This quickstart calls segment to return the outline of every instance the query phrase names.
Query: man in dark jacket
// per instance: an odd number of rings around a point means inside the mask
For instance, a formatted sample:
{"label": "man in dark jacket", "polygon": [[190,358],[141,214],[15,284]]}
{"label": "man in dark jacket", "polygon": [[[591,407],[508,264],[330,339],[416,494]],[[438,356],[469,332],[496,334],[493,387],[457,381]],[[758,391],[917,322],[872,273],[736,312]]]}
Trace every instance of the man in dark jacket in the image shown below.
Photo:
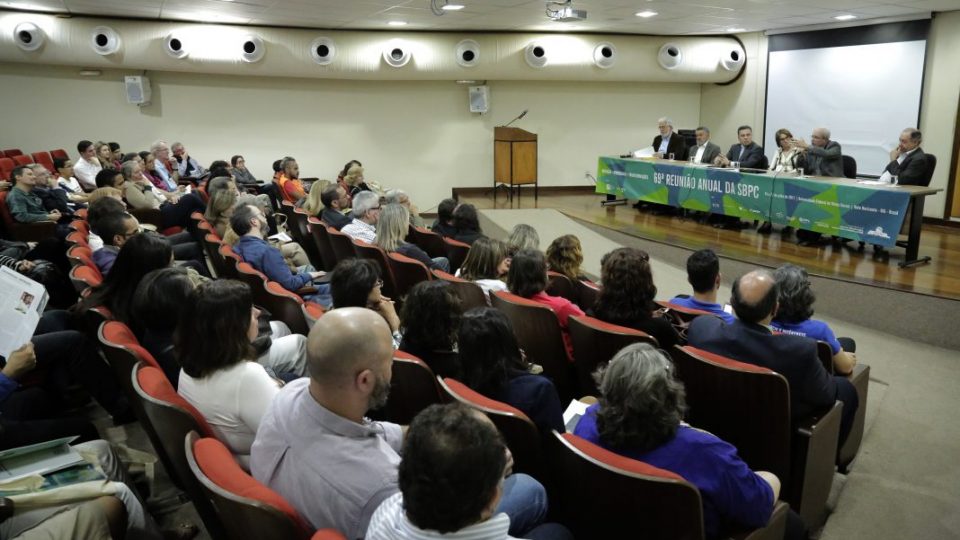
{"label": "man in dark jacket", "polygon": [[900,134],[899,145],[890,152],[891,161],[886,167],[884,172],[898,177],[898,184],[907,185],[918,185],[925,186],[929,185],[930,179],[927,174],[928,162],[926,155],[920,147],[922,140],[922,134],[918,129],[907,128]]}

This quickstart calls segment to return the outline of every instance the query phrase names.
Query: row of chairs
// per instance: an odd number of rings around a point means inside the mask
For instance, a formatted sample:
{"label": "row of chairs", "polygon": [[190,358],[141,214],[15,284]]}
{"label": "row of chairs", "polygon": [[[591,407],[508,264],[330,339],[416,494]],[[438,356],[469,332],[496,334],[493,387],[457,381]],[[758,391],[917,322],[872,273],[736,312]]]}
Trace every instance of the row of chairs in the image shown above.
{"label": "row of chairs", "polygon": [[0,179],[4,180],[8,180],[13,169],[17,167],[24,166],[35,163],[42,165],[52,173],[57,173],[53,160],[57,158],[68,159],[68,154],[62,149],[34,152],[29,155],[24,154],[21,150],[17,149],[0,150]]}

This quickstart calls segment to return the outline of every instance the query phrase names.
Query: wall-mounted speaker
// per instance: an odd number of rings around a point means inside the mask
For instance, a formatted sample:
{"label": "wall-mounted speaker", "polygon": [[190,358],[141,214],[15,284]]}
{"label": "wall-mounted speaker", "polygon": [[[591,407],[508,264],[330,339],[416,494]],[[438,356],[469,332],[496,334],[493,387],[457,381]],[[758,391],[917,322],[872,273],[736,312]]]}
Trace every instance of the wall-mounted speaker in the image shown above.
{"label": "wall-mounted speaker", "polygon": [[97,54],[105,56],[118,52],[121,46],[121,39],[118,33],[112,28],[105,26],[99,26],[94,28],[91,34],[91,46]]}
{"label": "wall-mounted speaker", "polygon": [[480,56],[480,48],[478,43],[473,40],[463,40],[458,43],[456,47],[456,62],[463,67],[473,67],[478,64]]}
{"label": "wall-mounted speaker", "polygon": [[336,47],[334,41],[328,37],[319,37],[312,42],[310,46],[310,52],[311,56],[316,63],[322,65],[329,65],[334,59],[336,55]]}
{"label": "wall-mounted speaker", "polygon": [[548,60],[546,47],[542,44],[535,41],[527,45],[524,52],[524,58],[528,65],[534,68],[542,68],[547,64]]}
{"label": "wall-mounted speaker", "polygon": [[598,67],[605,69],[612,67],[616,61],[617,55],[616,47],[612,43],[604,42],[599,44],[594,48],[593,55],[594,64]]}
{"label": "wall-mounted speaker", "polygon": [[728,71],[737,71],[745,64],[745,51],[738,45],[724,50],[721,54],[720,60],[720,64],[722,68]]}
{"label": "wall-mounted speaker", "polygon": [[151,99],[151,88],[149,78],[145,76],[125,76],[124,81],[127,100],[128,103],[135,104],[139,106],[148,105]]}
{"label": "wall-mounted speaker", "polygon": [[163,46],[166,53],[172,57],[180,59],[186,57],[188,53],[185,42],[183,40],[177,33],[171,33],[165,38]]}
{"label": "wall-mounted speaker", "polygon": [[484,113],[488,112],[490,99],[489,86],[483,85],[481,86],[470,86],[468,89],[470,113]]}
{"label": "wall-mounted speaker", "polygon": [[665,43],[659,50],[657,58],[659,65],[667,70],[674,69],[681,65],[683,61],[683,55],[681,47],[674,43]]}
{"label": "wall-mounted speaker", "polygon": [[13,37],[16,44],[19,48],[25,51],[36,51],[45,43],[45,35],[42,29],[33,23],[29,22],[23,22],[14,27]]}
{"label": "wall-mounted speaker", "polygon": [[383,58],[386,63],[391,66],[397,68],[405,66],[410,60],[412,56],[408,48],[403,45],[404,44],[394,42],[386,46],[383,51]]}
{"label": "wall-mounted speaker", "polygon": [[257,35],[250,35],[245,37],[241,46],[242,47],[241,58],[244,62],[251,63],[261,60],[265,54],[266,50],[265,45],[261,37]]}

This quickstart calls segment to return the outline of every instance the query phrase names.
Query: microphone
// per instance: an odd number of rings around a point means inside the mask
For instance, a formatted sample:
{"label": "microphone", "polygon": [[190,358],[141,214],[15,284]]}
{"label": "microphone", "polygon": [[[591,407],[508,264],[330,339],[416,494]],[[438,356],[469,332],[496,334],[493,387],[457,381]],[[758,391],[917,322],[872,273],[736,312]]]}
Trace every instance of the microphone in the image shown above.
{"label": "microphone", "polygon": [[503,126],[501,127],[508,127],[515,122],[519,120],[524,118],[527,114],[529,110],[525,109],[515,118]]}

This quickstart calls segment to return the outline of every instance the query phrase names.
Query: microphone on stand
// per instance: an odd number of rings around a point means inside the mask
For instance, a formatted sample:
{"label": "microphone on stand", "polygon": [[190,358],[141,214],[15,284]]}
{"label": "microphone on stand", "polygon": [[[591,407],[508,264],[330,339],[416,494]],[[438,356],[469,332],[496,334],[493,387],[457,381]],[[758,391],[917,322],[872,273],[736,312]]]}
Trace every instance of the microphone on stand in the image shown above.
{"label": "microphone on stand", "polygon": [[527,114],[529,110],[525,109],[515,118],[503,126],[501,127],[508,127],[515,122],[519,120],[524,118]]}

